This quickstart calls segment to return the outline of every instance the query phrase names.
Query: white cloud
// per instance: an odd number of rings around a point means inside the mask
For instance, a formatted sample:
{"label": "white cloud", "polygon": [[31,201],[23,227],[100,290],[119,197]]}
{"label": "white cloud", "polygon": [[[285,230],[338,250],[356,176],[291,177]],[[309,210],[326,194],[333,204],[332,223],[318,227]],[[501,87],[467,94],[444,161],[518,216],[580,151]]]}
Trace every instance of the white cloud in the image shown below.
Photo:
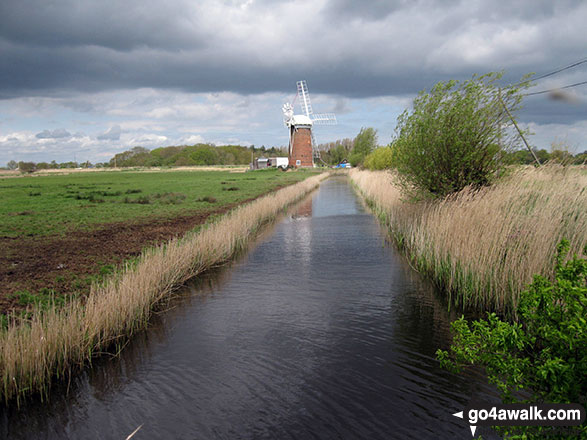
{"label": "white cloud", "polygon": [[121,126],[117,124],[117,125],[112,126],[109,130],[97,136],[97,140],[118,140],[120,139],[121,131]]}

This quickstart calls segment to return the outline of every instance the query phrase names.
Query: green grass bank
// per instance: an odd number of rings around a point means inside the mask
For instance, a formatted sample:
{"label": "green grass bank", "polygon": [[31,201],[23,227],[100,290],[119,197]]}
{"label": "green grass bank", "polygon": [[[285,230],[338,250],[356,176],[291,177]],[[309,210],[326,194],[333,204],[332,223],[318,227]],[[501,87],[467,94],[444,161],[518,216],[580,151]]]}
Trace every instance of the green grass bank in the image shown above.
{"label": "green grass bank", "polygon": [[171,218],[191,212],[204,212],[226,205],[238,203],[258,196],[269,191],[303,180],[312,170],[286,173],[275,170],[266,170],[254,172],[208,171],[137,171],[129,170],[62,174],[0,178],[0,236],[13,238],[30,236],[63,235],[70,231],[82,229],[89,230],[102,223],[135,221],[148,218]]}

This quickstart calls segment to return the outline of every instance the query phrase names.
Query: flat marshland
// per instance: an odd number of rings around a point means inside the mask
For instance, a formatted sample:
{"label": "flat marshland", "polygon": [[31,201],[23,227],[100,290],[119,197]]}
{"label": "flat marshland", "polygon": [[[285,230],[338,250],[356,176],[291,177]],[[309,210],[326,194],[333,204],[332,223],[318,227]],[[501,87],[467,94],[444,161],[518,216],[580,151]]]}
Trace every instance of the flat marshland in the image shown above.
{"label": "flat marshland", "polygon": [[83,295],[88,292],[91,285],[114,271],[115,267],[127,259],[137,257],[144,247],[158,244],[178,236],[243,203],[280,188],[307,178],[312,172],[283,172],[272,170],[244,173],[225,171],[196,171],[111,171],[0,178],[0,286],[0,313],[12,310],[22,310],[31,305],[47,305],[50,301],[65,302],[69,297]]}
{"label": "flat marshland", "polygon": [[372,205],[382,221],[388,225],[396,241],[410,256],[418,269],[428,273],[459,303],[465,307],[478,310],[491,309],[507,313],[514,311],[519,294],[537,273],[552,278],[557,245],[563,237],[570,241],[572,254],[581,254],[587,243],[587,168],[583,166],[544,166],[540,168],[526,167],[517,168],[493,185],[479,189],[467,188],[440,201],[413,203],[403,200],[395,175],[391,172],[351,171],[351,179]]}
{"label": "flat marshland", "polygon": [[[66,376],[70,370],[89,361],[94,354],[124,340],[126,336],[145,326],[153,309],[173,288],[187,279],[228,260],[244,247],[264,223],[276,217],[283,209],[317,186],[326,175],[322,173],[238,207],[216,221],[207,224],[202,228],[143,251],[140,256],[100,283],[93,283],[86,297],[72,300],[60,306],[52,304],[45,308],[35,308],[25,322],[10,319],[6,328],[0,332],[0,367],[2,400],[9,401],[33,393],[47,394],[52,378]],[[312,174],[301,172],[298,176],[308,177]]]}

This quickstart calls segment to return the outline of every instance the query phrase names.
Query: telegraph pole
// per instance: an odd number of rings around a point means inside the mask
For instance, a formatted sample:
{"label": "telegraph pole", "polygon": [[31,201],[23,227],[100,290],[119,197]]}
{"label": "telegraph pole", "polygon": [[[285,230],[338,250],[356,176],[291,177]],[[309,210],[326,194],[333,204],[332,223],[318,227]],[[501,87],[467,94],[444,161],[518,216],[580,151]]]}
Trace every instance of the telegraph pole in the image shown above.
{"label": "telegraph pole", "polygon": [[542,166],[539,160],[534,152],[529,145],[523,134],[523,133],[518,126],[515,120],[506,106],[501,97],[501,92],[500,94],[499,92],[498,97],[506,112],[513,124],[517,130],[525,145],[532,155],[538,166]]}

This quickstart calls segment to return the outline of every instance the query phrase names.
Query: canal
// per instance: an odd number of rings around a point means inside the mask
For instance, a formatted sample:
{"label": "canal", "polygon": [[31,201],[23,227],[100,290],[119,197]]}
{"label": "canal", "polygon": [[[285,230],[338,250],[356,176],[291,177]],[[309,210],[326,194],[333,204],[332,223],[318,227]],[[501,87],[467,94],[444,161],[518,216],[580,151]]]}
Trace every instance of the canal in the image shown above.
{"label": "canal", "polygon": [[440,369],[433,356],[437,348],[448,345],[450,314],[441,296],[409,266],[386,240],[385,234],[343,177],[334,177],[324,182],[321,187],[264,234],[247,253],[231,264],[186,285],[166,309],[155,316],[149,329],[133,338],[118,358],[99,360],[91,369],[53,390],[51,402],[30,404],[21,409],[2,410],[0,437],[13,439],[124,439],[140,426],[133,439],[413,439],[472,438],[468,427],[450,414],[462,410],[471,399],[485,400],[487,389],[481,377],[474,373],[457,376]]}

